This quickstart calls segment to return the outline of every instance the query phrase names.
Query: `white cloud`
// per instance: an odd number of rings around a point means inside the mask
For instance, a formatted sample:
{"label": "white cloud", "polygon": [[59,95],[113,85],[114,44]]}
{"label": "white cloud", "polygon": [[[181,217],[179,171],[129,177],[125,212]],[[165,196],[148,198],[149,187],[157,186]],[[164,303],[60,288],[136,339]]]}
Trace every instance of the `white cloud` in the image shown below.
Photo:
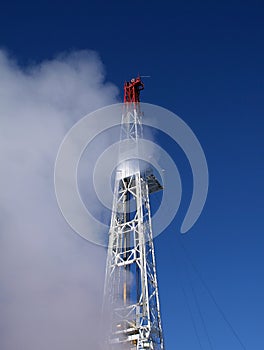
{"label": "white cloud", "polygon": [[54,59],[30,67],[22,68],[4,52],[0,50],[0,157],[1,165],[0,216],[0,310],[0,350],[47,350],[97,349],[100,338],[98,327],[100,312],[105,263],[105,253],[103,248],[96,247],[85,241],[71,231],[61,215],[56,202],[53,183],[53,169],[56,155],[60,142],[67,131],[77,120],[93,110],[116,101],[118,88],[106,82],[102,64],[96,53],[84,51],[61,55]]}

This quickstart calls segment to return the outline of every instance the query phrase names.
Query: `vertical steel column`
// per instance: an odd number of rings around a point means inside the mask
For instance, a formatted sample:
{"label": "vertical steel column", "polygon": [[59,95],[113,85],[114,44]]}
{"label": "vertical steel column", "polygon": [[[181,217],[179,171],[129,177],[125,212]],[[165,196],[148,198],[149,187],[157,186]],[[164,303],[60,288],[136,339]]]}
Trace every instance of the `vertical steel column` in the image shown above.
{"label": "vertical steel column", "polygon": [[[141,350],[145,349],[158,350],[164,349],[161,322],[157,279],[156,272],[150,208],[148,177],[145,171],[141,171],[138,160],[128,160],[118,165],[116,176],[109,238],[105,285],[105,302],[110,308],[110,327],[108,343],[109,349]],[[122,117],[121,134],[121,141],[129,140],[129,147],[133,147],[137,152],[138,146],[138,141],[142,136],[142,117],[139,104],[139,91],[145,86],[138,77],[125,84],[125,105]],[[119,151],[126,152],[125,147]],[[158,190],[162,188],[158,183]]]}

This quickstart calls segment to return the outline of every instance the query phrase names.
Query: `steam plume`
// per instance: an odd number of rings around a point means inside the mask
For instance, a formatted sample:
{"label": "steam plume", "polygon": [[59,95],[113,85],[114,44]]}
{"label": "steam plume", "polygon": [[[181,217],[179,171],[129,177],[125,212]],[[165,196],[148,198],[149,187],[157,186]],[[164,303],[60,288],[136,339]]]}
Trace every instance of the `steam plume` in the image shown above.
{"label": "steam plume", "polygon": [[89,112],[105,105],[116,102],[117,90],[115,86],[105,82],[103,66],[98,56],[93,52],[82,51],[61,55],[52,60],[39,63],[30,67],[22,68],[3,51],[0,51],[0,155],[1,165],[0,218],[1,226],[0,267],[0,316],[0,349],[5,350],[23,349],[30,350],[45,350],[49,349],[66,350],[98,349],[100,337],[98,327],[105,262],[105,254],[103,249],[92,245],[73,233],[62,217],[57,206],[53,185],[53,168],[57,151],[62,138],[75,121]]}

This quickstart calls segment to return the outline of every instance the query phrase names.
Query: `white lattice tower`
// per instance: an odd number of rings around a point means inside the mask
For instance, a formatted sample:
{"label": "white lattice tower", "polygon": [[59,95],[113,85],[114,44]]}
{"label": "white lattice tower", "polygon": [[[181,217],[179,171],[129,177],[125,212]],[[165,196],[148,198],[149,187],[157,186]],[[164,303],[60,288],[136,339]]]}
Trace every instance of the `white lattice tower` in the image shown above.
{"label": "white lattice tower", "polygon": [[[150,170],[142,169],[139,160],[131,159],[120,163],[117,168],[116,173],[113,204],[109,239],[105,286],[105,304],[109,307],[110,317],[109,321],[110,327],[108,343],[109,349],[141,350],[146,349],[158,350],[164,349],[161,322],[158,289],[153,241],[149,195],[162,188]],[[132,154],[137,155],[138,149],[138,142],[142,135],[142,115],[140,111],[139,92],[143,87],[142,79],[136,78],[125,84],[125,101],[122,119],[120,155],[131,153],[131,147],[133,150]]]}

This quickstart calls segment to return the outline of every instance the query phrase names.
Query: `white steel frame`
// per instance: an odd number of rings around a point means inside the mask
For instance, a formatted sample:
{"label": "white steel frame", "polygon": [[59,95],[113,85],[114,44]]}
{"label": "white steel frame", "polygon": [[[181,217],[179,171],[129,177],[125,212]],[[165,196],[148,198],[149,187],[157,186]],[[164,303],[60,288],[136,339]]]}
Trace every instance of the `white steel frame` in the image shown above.
{"label": "white steel frame", "polygon": [[[108,342],[109,349],[117,349],[140,350],[144,349],[159,350],[164,350],[161,321],[158,290],[153,239],[151,221],[151,215],[149,197],[149,190],[146,172],[140,170],[139,163],[134,161],[126,161],[125,164],[121,164],[117,171],[115,185],[108,249],[104,298],[106,302],[110,307],[110,323],[111,327]],[[142,124],[139,103],[126,104],[122,117],[121,140],[132,140],[133,147],[138,148],[138,140],[142,135]]]}

